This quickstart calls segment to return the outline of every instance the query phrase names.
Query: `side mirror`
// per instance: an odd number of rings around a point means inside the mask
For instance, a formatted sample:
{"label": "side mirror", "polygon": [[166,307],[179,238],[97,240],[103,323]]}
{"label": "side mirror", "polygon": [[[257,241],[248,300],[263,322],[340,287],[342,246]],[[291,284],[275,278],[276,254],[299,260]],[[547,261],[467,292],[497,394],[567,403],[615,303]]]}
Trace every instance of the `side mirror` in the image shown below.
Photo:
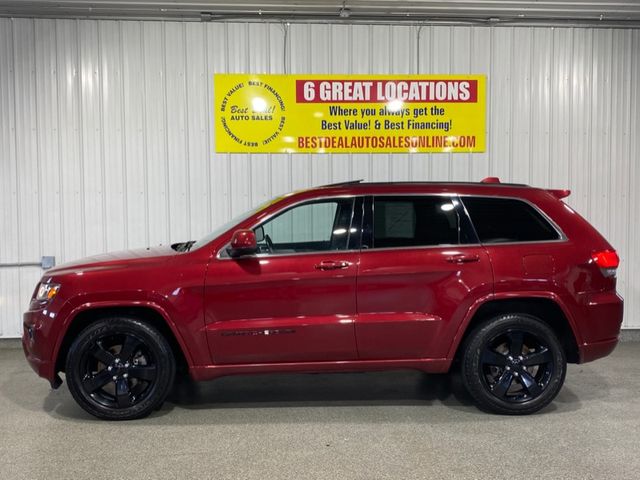
{"label": "side mirror", "polygon": [[226,249],[230,257],[235,258],[256,253],[257,247],[256,234],[251,230],[238,230],[233,233],[229,248]]}

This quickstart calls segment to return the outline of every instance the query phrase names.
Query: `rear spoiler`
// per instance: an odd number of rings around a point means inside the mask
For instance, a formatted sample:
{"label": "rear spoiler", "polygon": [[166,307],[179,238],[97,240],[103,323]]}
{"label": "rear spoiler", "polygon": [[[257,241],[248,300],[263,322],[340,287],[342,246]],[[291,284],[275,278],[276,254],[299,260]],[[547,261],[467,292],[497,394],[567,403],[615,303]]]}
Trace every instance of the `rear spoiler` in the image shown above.
{"label": "rear spoiler", "polygon": [[[567,189],[546,189],[546,191],[555,197],[560,200],[567,197],[571,194],[571,190]],[[480,183],[491,184],[501,184],[499,177],[487,177],[482,179]]]}
{"label": "rear spoiler", "polygon": [[548,192],[555,197],[560,200],[567,197],[571,194],[571,190],[567,189],[546,189],[547,193]]}

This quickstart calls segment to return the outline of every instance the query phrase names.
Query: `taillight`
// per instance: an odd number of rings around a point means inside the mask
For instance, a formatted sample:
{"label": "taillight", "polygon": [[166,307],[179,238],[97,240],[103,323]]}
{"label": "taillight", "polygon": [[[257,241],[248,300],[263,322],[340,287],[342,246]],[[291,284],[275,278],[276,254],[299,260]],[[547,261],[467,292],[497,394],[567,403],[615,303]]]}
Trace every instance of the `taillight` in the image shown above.
{"label": "taillight", "polygon": [[614,250],[604,250],[602,251],[594,252],[592,255],[592,259],[596,265],[600,268],[603,274],[608,277],[612,277],[616,275],[616,270],[619,265],[619,258],[617,254]]}

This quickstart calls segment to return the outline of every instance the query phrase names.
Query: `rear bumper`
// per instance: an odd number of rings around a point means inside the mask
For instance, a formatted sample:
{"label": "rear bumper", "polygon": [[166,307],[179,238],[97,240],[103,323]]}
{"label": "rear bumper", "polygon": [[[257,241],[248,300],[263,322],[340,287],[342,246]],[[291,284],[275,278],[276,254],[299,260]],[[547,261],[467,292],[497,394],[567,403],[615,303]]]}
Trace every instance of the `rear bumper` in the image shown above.
{"label": "rear bumper", "polygon": [[618,343],[618,336],[616,338],[582,345],[579,352],[580,358],[580,363],[585,363],[607,356],[614,350]]}
{"label": "rear bumper", "polygon": [[579,347],[579,357],[580,363],[589,362],[608,355],[614,350],[617,344],[623,319],[623,312],[624,306],[623,299],[615,292],[600,292],[585,296],[583,300],[584,316],[581,323],[582,329],[582,343]]}

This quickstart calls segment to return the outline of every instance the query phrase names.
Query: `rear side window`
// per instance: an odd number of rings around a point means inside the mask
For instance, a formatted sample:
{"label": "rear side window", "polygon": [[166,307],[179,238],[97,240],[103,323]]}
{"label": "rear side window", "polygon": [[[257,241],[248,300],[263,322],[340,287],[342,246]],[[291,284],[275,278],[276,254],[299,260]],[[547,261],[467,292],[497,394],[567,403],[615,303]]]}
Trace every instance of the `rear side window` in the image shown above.
{"label": "rear side window", "polygon": [[373,248],[383,248],[444,245],[459,244],[458,215],[450,198],[442,197],[414,196],[403,196],[393,197],[384,196],[374,198],[373,213]]}
{"label": "rear side window", "polygon": [[468,197],[461,197],[468,212],[479,238],[482,243],[523,242],[556,240],[561,237],[554,227],[537,210],[527,203],[519,200],[500,198]]}

